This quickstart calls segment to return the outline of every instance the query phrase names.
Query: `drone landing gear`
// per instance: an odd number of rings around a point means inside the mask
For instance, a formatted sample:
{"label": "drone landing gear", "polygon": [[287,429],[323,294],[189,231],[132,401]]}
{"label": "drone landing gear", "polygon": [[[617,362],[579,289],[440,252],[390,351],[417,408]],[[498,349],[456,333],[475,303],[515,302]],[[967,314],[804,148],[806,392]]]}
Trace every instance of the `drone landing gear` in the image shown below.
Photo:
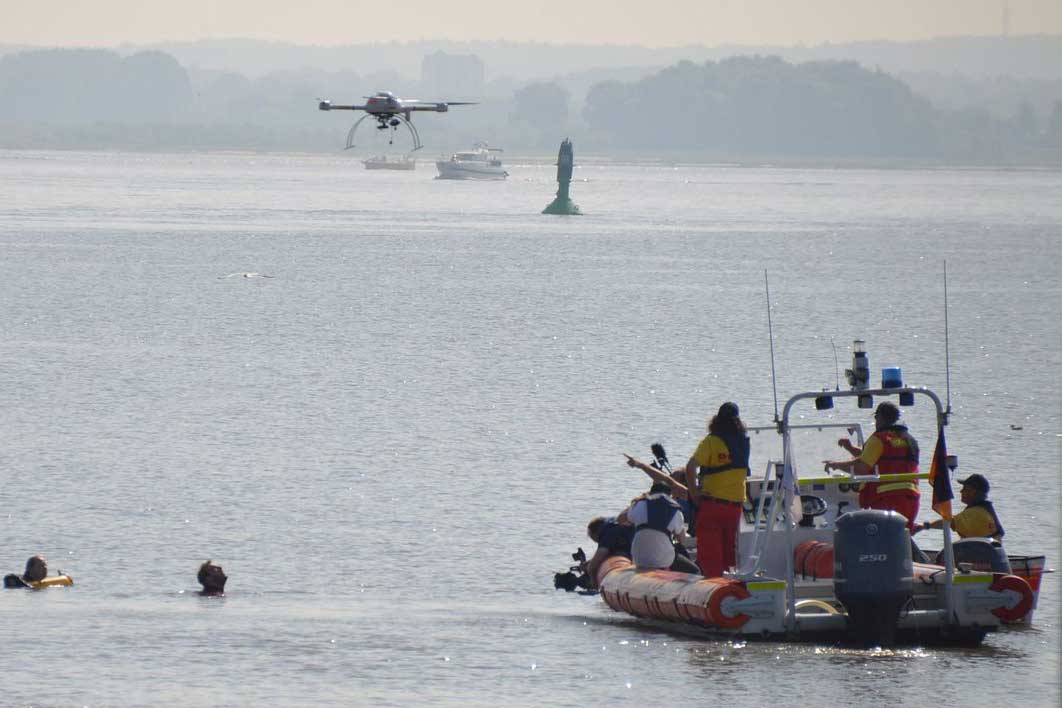
{"label": "drone landing gear", "polygon": [[[423,148],[417,129],[408,118],[400,115],[390,117],[384,116],[373,116],[378,120],[377,130],[390,130],[389,143],[393,145],[394,136],[398,129],[404,124],[409,131],[412,138],[413,146],[411,152]],[[356,121],[348,133],[345,149],[355,148],[354,138],[358,128],[363,121],[370,117],[370,114],[366,114]]]}

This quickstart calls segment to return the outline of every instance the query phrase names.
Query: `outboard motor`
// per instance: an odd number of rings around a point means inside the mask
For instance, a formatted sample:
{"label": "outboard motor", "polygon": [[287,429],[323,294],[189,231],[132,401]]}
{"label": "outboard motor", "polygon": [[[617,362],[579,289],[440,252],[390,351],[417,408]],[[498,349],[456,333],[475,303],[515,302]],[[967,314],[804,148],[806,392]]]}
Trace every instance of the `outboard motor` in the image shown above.
{"label": "outboard motor", "polygon": [[894,511],[860,510],[841,515],[835,522],[834,545],[834,592],[846,609],[848,628],[865,644],[887,646],[893,643],[899,612],[911,599],[913,588],[913,573],[911,545],[906,518]]}
{"label": "outboard motor", "polygon": [[[970,563],[973,570],[997,573],[1012,574],[1012,569],[1005,549],[999,541],[987,538],[968,538],[956,542],[952,545],[955,563]],[[937,564],[944,564],[943,550],[937,555]]]}

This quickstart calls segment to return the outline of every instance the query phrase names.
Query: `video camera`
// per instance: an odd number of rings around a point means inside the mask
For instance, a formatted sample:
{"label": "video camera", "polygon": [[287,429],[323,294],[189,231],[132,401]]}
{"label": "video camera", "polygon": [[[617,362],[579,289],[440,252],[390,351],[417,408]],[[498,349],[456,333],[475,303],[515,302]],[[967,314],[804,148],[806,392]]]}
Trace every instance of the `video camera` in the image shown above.
{"label": "video camera", "polygon": [[570,566],[569,571],[562,573],[556,573],[554,577],[554,585],[555,589],[562,589],[568,592],[572,592],[579,588],[586,590],[592,589],[592,580],[587,573],[586,568],[587,559],[584,551],[580,546],[576,552],[571,554],[572,559],[578,563],[576,565]]}

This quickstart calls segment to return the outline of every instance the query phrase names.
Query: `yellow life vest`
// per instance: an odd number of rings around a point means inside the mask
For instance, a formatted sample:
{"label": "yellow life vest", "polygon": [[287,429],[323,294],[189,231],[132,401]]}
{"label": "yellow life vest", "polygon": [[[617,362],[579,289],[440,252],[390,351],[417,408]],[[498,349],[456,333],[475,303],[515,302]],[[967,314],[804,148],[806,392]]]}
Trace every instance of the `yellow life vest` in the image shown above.
{"label": "yellow life vest", "polygon": [[52,587],[73,586],[73,579],[67,575],[57,575],[55,576],[47,577],[39,581],[25,581],[30,588],[35,589],[42,589]]}
{"label": "yellow life vest", "polygon": [[699,468],[699,487],[703,495],[727,501],[742,502],[746,500],[746,478],[748,474],[748,440],[744,437],[728,441],[722,436],[711,434],[702,441],[695,456],[698,462],[706,461],[713,464],[701,464]]}

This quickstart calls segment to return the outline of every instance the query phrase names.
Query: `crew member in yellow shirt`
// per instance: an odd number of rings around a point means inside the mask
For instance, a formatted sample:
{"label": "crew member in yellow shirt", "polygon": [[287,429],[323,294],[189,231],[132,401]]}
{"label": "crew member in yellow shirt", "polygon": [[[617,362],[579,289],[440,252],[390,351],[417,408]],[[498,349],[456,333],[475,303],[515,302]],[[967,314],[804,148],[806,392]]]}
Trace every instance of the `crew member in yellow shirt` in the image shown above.
{"label": "crew member in yellow shirt", "polygon": [[[1005,533],[992,504],[987,498],[990,487],[988,480],[981,474],[973,474],[961,481],[961,500],[966,506],[964,510],[951,519],[951,528],[959,534],[960,538],[979,537],[1002,539]],[[914,534],[921,530],[942,527],[943,519],[923,523],[915,528]]]}
{"label": "crew member in yellow shirt", "polygon": [[746,499],[746,480],[749,470],[749,441],[744,423],[740,419],[738,406],[731,401],[722,405],[709,424],[709,435],[702,440],[686,465],[685,470],[690,501],[697,507],[696,520],[697,561],[705,577],[721,577],[724,571],[736,566],[737,538],[742,507]]}

